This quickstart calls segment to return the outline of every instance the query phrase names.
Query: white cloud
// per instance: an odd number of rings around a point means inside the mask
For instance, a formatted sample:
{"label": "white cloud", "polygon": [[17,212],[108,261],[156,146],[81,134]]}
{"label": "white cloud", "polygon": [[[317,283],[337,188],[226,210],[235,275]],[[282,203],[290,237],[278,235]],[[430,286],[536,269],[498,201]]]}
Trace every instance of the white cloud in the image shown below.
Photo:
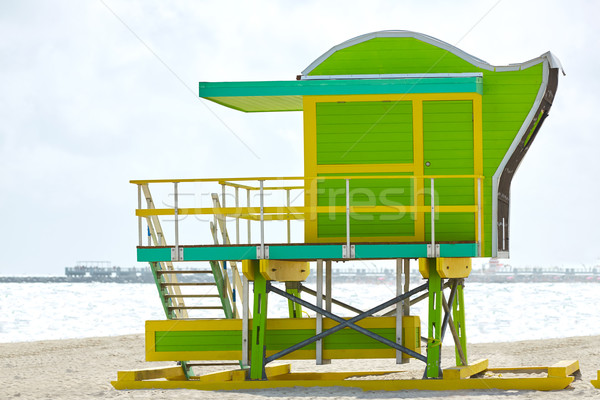
{"label": "white cloud", "polygon": [[[78,259],[108,259],[125,266],[135,263],[136,221],[133,212],[136,202],[136,188],[128,183],[129,179],[226,176],[301,175],[303,171],[301,114],[243,114],[211,104],[202,104],[195,96],[198,81],[292,79],[327,49],[359,34],[385,29],[410,29],[456,43],[497,2],[400,2],[381,0],[369,2],[336,1],[332,2],[233,2],[139,2],[105,1],[112,9],[160,58],[174,73],[170,72],[100,1],[78,2],[1,2],[0,9],[0,201],[3,229],[0,238],[5,254],[0,273],[59,273]],[[513,195],[512,256],[525,262],[591,261],[596,255],[598,217],[593,203],[600,193],[594,179],[600,173],[596,154],[599,142],[593,118],[598,105],[595,44],[600,30],[595,20],[599,6],[592,2],[522,2],[503,0],[459,43],[459,48],[497,65],[525,61],[550,49],[558,55],[569,75],[560,80],[556,104],[515,180]],[[231,132],[230,128],[260,156],[257,160]],[[228,125],[228,129],[206,107],[210,107]]]}

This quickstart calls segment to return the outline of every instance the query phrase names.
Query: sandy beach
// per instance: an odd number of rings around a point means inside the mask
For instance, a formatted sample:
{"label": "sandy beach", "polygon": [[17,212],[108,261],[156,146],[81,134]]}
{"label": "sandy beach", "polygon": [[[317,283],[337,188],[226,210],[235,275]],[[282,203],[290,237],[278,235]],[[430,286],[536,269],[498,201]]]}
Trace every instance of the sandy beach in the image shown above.
{"label": "sandy beach", "polygon": [[[380,399],[403,398],[427,399],[444,398],[475,398],[484,400],[509,397],[513,399],[573,399],[600,398],[600,391],[590,384],[600,366],[600,336],[574,337],[570,338],[506,343],[474,344],[469,347],[469,360],[488,358],[491,367],[520,366],[547,366],[564,359],[579,359],[582,377],[565,390],[553,392],[483,390],[450,392],[418,391],[386,392],[334,387],[277,389],[236,392],[211,392],[188,390],[158,390],[116,391],[109,382],[116,379],[117,371],[173,364],[169,363],[148,363],[144,361],[144,341],[142,335],[123,336],[0,344],[0,398],[43,399],[57,399],[61,400],[89,398],[130,399],[255,399],[259,398],[348,399]],[[353,361],[334,361],[332,365],[317,366],[312,362],[292,362],[292,371],[329,370],[401,370],[412,376],[422,373],[423,367],[421,363],[414,361],[409,364],[397,365],[391,360],[357,360]],[[453,351],[452,347],[444,347],[444,367],[452,365]],[[195,371],[201,373],[216,371],[219,367],[204,367],[205,371]]]}

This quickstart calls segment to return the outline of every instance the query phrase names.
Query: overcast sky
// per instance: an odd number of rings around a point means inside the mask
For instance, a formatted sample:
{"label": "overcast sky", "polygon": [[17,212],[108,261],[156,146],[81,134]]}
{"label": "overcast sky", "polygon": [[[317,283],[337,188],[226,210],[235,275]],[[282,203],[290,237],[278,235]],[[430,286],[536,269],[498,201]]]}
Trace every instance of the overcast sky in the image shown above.
{"label": "overcast sky", "polygon": [[130,179],[289,175],[303,175],[302,113],[243,114],[197,99],[198,81],[253,80],[291,80],[330,47],[362,34],[387,29],[412,30],[434,36],[494,65],[524,62],[549,50],[559,57],[568,76],[560,77],[558,91],[551,113],[515,177],[512,188],[511,264],[516,265],[591,265],[600,257],[599,174],[600,139],[596,114],[599,110],[598,48],[600,3],[593,1],[537,1],[507,0],[450,2],[350,1],[173,1],[0,1],[0,242],[2,257],[0,274],[59,274],[79,260],[110,260],[114,265],[136,266],[137,223],[134,214],[138,194]]}

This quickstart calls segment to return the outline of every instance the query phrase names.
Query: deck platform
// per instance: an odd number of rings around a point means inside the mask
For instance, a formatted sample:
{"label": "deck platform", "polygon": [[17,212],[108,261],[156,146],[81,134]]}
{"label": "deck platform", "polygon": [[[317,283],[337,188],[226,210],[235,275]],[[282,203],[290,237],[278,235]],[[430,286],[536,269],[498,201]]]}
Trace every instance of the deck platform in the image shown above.
{"label": "deck platform", "polygon": [[[272,259],[313,261],[318,259],[327,260],[376,259],[427,258],[430,250],[431,243],[360,243],[352,244],[354,257],[349,259],[344,257],[345,244],[265,244],[266,258]],[[175,257],[175,246],[153,246],[149,247],[137,246],[137,258],[139,262],[195,261],[248,260],[255,260],[260,259],[260,244],[251,245],[215,245],[179,246],[179,259]],[[437,257],[461,257],[465,258],[477,256],[477,242],[465,243],[437,243]]]}

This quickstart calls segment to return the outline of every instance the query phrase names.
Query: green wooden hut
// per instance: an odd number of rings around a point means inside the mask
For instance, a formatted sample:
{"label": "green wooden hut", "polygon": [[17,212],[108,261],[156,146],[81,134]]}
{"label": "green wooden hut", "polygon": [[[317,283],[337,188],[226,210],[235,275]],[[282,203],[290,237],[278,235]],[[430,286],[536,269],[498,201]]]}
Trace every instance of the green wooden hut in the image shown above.
{"label": "green wooden hut", "polygon": [[[505,66],[493,66],[449,44],[423,34],[407,31],[381,31],[360,36],[335,46],[314,61],[293,81],[200,83],[200,96],[225,106],[246,112],[302,111],[304,116],[304,168],[306,180],[305,207],[308,211],[305,221],[305,243],[345,242],[348,231],[351,242],[410,243],[477,243],[476,256],[508,258],[510,183],[515,172],[549,112],[557,87],[560,62],[549,52],[529,61]],[[350,205],[352,209],[349,230],[343,208],[346,204],[343,177],[350,177]],[[430,212],[432,199],[435,206],[433,219]],[[428,255],[436,255],[434,247]],[[330,177],[318,180],[314,177]]]}

